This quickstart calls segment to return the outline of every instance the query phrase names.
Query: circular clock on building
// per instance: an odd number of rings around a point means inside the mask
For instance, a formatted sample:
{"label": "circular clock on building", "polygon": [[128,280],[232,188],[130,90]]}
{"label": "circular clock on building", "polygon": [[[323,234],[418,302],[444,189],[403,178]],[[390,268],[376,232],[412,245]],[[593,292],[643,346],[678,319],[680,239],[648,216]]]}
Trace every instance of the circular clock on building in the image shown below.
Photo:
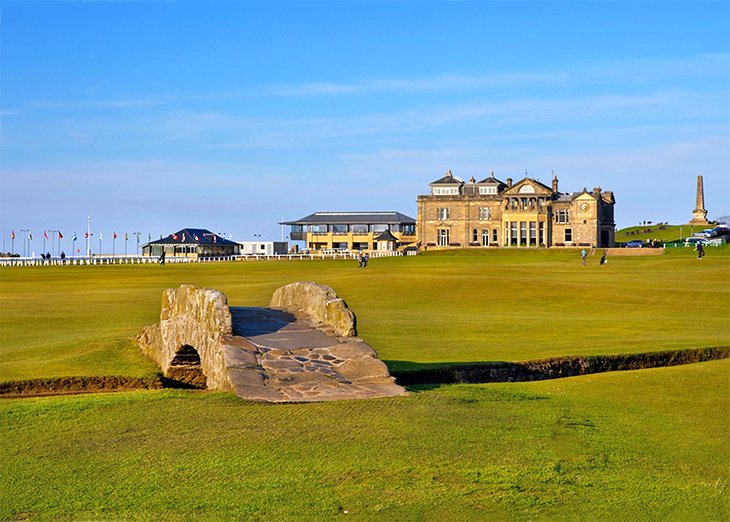
{"label": "circular clock on building", "polygon": [[581,211],[585,212],[586,211],[588,210],[589,206],[587,203],[583,203],[580,207]]}

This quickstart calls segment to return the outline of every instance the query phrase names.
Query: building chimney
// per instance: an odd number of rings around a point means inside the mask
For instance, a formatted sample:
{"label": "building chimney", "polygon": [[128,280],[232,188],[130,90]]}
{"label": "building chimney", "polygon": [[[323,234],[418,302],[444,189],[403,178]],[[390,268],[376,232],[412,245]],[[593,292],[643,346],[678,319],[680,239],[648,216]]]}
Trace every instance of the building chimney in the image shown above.
{"label": "building chimney", "polygon": [[601,187],[594,187],[593,191],[593,195],[598,198],[599,196],[600,198],[601,191]]}
{"label": "building chimney", "polygon": [[477,183],[476,182],[476,180],[474,176],[473,175],[470,179],[470,183],[473,184]]}
{"label": "building chimney", "polygon": [[513,182],[512,178],[507,178],[506,180],[507,186],[508,188],[512,187],[512,182]]}
{"label": "building chimney", "polygon": [[558,180],[557,176],[556,176],[553,171],[552,185],[552,189],[553,193],[557,193],[558,191]]}

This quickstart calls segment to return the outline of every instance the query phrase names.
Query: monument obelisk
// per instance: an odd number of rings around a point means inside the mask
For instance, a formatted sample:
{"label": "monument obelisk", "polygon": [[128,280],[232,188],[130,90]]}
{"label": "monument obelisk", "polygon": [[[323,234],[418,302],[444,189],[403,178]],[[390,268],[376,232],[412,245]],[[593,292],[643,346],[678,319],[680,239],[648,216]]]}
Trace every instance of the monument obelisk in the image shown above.
{"label": "monument obelisk", "polygon": [[708,225],[709,221],[706,219],[707,211],[704,207],[704,202],[703,179],[702,175],[697,175],[696,207],[693,211],[693,216],[689,223],[692,225]]}

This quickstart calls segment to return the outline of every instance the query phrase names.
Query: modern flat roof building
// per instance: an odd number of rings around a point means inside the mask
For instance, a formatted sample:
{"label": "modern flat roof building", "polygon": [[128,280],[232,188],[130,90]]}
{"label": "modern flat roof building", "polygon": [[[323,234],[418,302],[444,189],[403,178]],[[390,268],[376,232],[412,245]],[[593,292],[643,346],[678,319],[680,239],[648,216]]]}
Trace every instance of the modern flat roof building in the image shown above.
{"label": "modern flat roof building", "polygon": [[142,256],[160,256],[164,249],[166,257],[186,257],[199,258],[232,256],[240,254],[240,244],[226,239],[206,229],[185,228],[164,238],[146,243],[142,247]]}
{"label": "modern flat roof building", "polygon": [[[368,211],[364,212],[316,212],[298,220],[280,223],[291,226],[290,239],[294,241],[305,241],[305,248],[314,250],[333,249],[362,250],[395,250],[414,243],[416,239],[416,220],[399,212],[391,211]],[[379,240],[384,232],[388,232],[395,239]]]}

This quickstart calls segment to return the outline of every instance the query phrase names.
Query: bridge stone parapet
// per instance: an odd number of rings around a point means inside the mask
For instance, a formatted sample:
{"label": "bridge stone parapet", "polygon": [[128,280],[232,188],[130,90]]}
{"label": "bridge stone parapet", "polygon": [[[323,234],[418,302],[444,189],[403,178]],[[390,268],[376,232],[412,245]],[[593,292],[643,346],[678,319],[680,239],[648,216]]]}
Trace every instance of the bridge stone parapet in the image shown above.
{"label": "bridge stone parapet", "polygon": [[145,353],[157,362],[167,377],[195,386],[233,392],[245,399],[270,402],[305,402],[406,395],[405,389],[397,385],[371,347],[355,336],[355,315],[330,287],[309,282],[300,282],[285,286],[275,291],[270,308],[229,307],[225,295],[219,291],[186,284],[163,292],[160,322],[145,328],[138,336],[138,342]]}
{"label": "bridge stone parapet", "polygon": [[274,292],[270,304],[270,308],[286,310],[292,312],[300,311],[305,313],[316,322],[318,327],[330,331],[335,335],[343,337],[351,337],[356,335],[356,325],[355,316],[343,299],[339,298],[331,287],[311,282],[296,282],[280,287]]}
{"label": "bridge stone parapet", "polygon": [[232,336],[232,326],[231,315],[226,296],[221,291],[201,288],[194,285],[182,285],[178,288],[168,289],[163,292],[160,319],[159,323],[146,327],[138,337],[138,343],[146,354],[156,361],[166,376],[192,385],[225,390],[230,389],[224,363],[224,354],[223,347],[227,338]]}

